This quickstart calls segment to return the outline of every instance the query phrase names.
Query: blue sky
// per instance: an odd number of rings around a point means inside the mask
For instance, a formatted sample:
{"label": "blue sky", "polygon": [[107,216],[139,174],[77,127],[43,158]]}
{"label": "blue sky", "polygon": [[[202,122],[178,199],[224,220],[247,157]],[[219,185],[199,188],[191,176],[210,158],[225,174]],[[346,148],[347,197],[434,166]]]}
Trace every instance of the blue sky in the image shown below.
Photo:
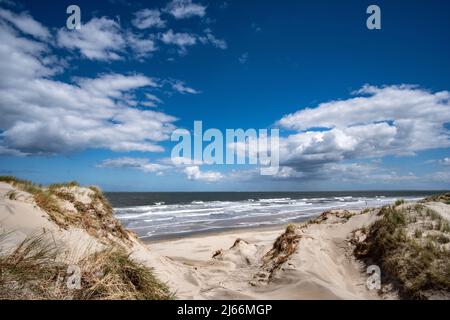
{"label": "blue sky", "polygon": [[[43,183],[72,180],[99,185],[109,191],[318,190],[389,189],[450,189],[450,92],[450,3],[446,1],[209,1],[182,0],[168,1],[12,1],[0,0],[0,25],[2,29],[0,101],[0,174],[17,176]],[[279,128],[281,133],[280,175],[263,178],[254,166],[224,165],[174,165],[167,162],[174,143],[170,141],[170,133],[176,128],[192,129],[194,120],[202,120],[204,128]],[[66,6],[76,3],[81,9],[82,29],[70,31],[66,27]],[[382,30],[366,29],[366,7],[376,3],[381,9]]]}

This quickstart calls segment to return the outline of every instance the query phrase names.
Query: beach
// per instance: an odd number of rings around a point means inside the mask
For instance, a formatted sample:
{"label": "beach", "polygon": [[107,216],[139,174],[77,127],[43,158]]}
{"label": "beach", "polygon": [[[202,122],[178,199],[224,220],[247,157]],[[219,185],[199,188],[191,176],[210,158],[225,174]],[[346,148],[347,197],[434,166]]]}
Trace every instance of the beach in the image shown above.
{"label": "beach", "polygon": [[[330,209],[297,223],[229,229],[224,231],[171,235],[165,239],[141,239],[136,233],[123,227],[106,198],[97,187],[82,187],[74,183],[53,185],[48,187],[38,186],[26,181],[5,177],[0,184],[0,259],[5,268],[4,276],[17,274],[16,255],[38,250],[39,256],[36,261],[29,257],[23,261],[35,263],[46,273],[24,274],[22,279],[10,278],[0,291],[1,296],[25,299],[170,299],[292,299],[401,299],[406,297],[423,299],[448,298],[446,269],[449,264],[450,194],[413,201],[398,200],[377,207],[360,209]],[[60,270],[74,265],[80,268],[81,276],[90,280],[77,291],[72,291],[58,282],[58,289],[42,291],[34,288],[34,284],[43,282],[38,288],[54,287],[54,278],[61,277]],[[375,289],[371,287],[369,267],[374,265],[397,281],[385,281]],[[43,258],[41,252],[48,252],[50,246],[56,255]],[[414,270],[427,274],[433,274],[434,278],[419,277]],[[150,280],[149,284],[132,283],[143,277]],[[134,270],[130,279],[122,283],[131,273],[121,274],[123,270]],[[36,277],[30,290],[29,277]],[[290,198],[287,207],[297,203]],[[53,275],[49,278],[41,279],[41,275]],[[280,201],[271,200],[269,206]],[[96,268],[105,268],[100,273]]]}

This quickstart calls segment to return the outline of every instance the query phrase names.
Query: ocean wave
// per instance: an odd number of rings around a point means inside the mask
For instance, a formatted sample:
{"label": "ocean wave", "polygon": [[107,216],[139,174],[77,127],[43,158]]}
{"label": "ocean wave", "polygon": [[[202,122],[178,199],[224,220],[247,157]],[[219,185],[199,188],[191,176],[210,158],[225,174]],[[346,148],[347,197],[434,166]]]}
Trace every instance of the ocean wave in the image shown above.
{"label": "ocean wave", "polygon": [[291,198],[275,198],[271,199],[258,199],[258,201],[263,203],[270,202],[285,202],[291,200]]}
{"label": "ocean wave", "polygon": [[[360,196],[356,197],[346,196],[315,197],[294,199],[290,197],[248,199],[237,201],[205,201],[197,200],[186,203],[167,204],[157,200],[153,205],[148,205],[115,209],[115,215],[128,228],[135,231],[140,237],[149,238],[189,232],[200,232],[213,229],[223,229],[270,225],[280,225],[296,221],[304,220],[328,210],[337,209],[354,209],[379,206],[394,202],[398,197],[377,196],[365,197]],[[422,199],[422,197],[401,197],[406,200],[415,201]]]}

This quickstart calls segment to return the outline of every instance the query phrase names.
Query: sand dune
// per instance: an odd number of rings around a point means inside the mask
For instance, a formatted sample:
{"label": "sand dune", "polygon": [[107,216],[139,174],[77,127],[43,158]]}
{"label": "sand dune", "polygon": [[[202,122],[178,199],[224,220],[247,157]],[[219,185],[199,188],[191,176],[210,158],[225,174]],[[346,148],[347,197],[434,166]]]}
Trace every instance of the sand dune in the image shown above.
{"label": "sand dune", "polygon": [[[65,259],[72,261],[76,261],[90,253],[100,250],[104,247],[99,240],[91,236],[84,228],[74,228],[64,229],[59,227],[49,218],[48,214],[35,204],[31,195],[25,192],[19,190],[6,183],[0,182],[0,227],[5,231],[9,232],[8,236],[2,244],[3,250],[7,250],[16,246],[28,237],[43,233],[47,234],[50,240],[60,243],[64,249]],[[8,193],[12,191],[16,193],[14,200],[8,198]]]}
{"label": "sand dune", "polygon": [[[274,242],[284,230],[255,230],[190,238],[149,244],[150,251],[161,257],[153,265],[158,275],[176,289],[177,297],[188,299],[377,299],[377,294],[366,289],[366,276],[360,263],[356,261],[351,253],[351,246],[348,240],[352,231],[372,223],[376,218],[375,211],[356,215],[348,219],[338,217],[341,212],[328,213],[328,220],[298,228],[296,232],[300,238],[297,249],[281,267],[268,279],[269,268],[263,258],[272,248]],[[219,250],[222,252],[213,258],[212,255]],[[236,244],[236,239],[241,239]]]}
{"label": "sand dune", "polygon": [[[366,288],[367,279],[366,266],[354,256],[355,240],[364,241],[366,234],[360,230],[371,225],[383,216],[382,209],[355,211],[340,210],[327,212],[307,223],[280,228],[244,230],[201,236],[194,236],[168,241],[163,241],[144,244],[133,235],[119,226],[110,212],[95,211],[96,221],[84,220],[82,225],[72,218],[72,225],[62,226],[49,214],[35,203],[33,196],[6,183],[0,183],[0,226],[3,231],[10,232],[9,238],[1,243],[0,252],[16,246],[28,236],[44,232],[47,237],[64,248],[64,259],[75,262],[92,253],[102,250],[107,243],[111,241],[125,248],[134,259],[153,269],[158,279],[166,283],[178,299],[374,299],[399,298],[395,293],[380,296],[379,292]],[[413,213],[433,227],[438,222],[441,229],[448,228],[450,206],[441,202],[428,202],[421,205],[423,213]],[[70,190],[79,201],[96,198],[84,197],[91,192],[88,188],[76,187]],[[81,214],[71,204],[61,201],[67,215]],[[397,206],[400,210],[414,210],[415,204],[404,204]],[[414,218],[415,224],[410,224],[415,228],[425,224]],[[436,214],[447,220],[447,225],[437,219]],[[96,228],[85,224],[94,223]],[[428,219],[436,219],[432,224]]]}

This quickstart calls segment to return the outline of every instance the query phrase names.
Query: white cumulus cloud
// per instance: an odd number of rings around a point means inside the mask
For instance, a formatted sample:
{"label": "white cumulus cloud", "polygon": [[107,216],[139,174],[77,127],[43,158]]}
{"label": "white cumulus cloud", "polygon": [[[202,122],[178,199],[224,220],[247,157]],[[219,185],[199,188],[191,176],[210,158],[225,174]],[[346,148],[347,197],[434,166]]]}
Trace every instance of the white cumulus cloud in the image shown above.
{"label": "white cumulus cloud", "polygon": [[189,166],[184,169],[184,172],[189,180],[197,180],[211,182],[215,182],[223,179],[223,175],[219,172],[213,171],[201,171],[199,166]]}
{"label": "white cumulus cloud", "polygon": [[207,182],[216,182],[224,179],[224,175],[222,173],[215,171],[202,171],[200,168],[201,163],[196,163],[188,159],[178,158],[173,160],[166,158],[161,159],[156,162],[152,162],[148,159],[144,158],[120,157],[122,158],[106,159],[99,163],[96,167],[105,168],[123,168],[139,170],[146,173],[155,173],[160,175],[167,171],[176,172],[183,174],[190,180],[195,180]]}
{"label": "white cumulus cloud", "polygon": [[222,39],[218,39],[217,37],[213,35],[212,31],[210,29],[206,29],[205,31],[205,35],[197,37],[202,44],[210,44],[217,48],[224,50],[228,48],[226,41]]}
{"label": "white cumulus cloud", "polygon": [[193,3],[192,0],[172,0],[166,7],[165,11],[169,13],[177,19],[181,19],[188,18],[196,16],[203,17],[206,13],[206,6],[199,4]]}
{"label": "white cumulus cloud", "polygon": [[138,11],[135,13],[135,17],[132,21],[132,23],[136,28],[141,29],[146,29],[154,27],[158,28],[162,28],[165,27],[166,23],[164,20],[162,20],[160,11],[156,9],[145,9]]}
{"label": "white cumulus cloud", "polygon": [[195,45],[197,42],[197,38],[195,35],[187,33],[178,33],[172,32],[174,31],[170,29],[161,35],[161,41],[166,44],[170,45],[174,45],[179,47],[179,51],[181,54],[185,54],[187,50],[187,47]]}
{"label": "white cumulus cloud", "polygon": [[105,17],[93,18],[89,22],[82,24],[81,30],[70,30],[63,28],[58,31],[57,38],[59,46],[69,49],[79,50],[82,55],[87,58],[93,60],[116,60],[121,59],[121,52],[126,48],[126,41],[121,31],[119,24],[115,21]]}
{"label": "white cumulus cloud", "polygon": [[178,80],[172,83],[172,89],[179,93],[184,94],[198,94],[201,92],[199,91],[194,89],[185,85],[186,84],[182,81]]}
{"label": "white cumulus cloud", "polygon": [[284,116],[278,123],[283,128],[299,131],[280,140],[280,158],[283,164],[301,170],[319,170],[323,164],[356,159],[375,157],[381,157],[389,155],[400,156],[414,155],[416,152],[429,149],[450,147],[450,133],[446,126],[450,121],[450,95],[449,91],[433,92],[414,86],[399,85],[382,87],[366,86],[356,92],[359,96],[345,100],[338,100],[320,104],[316,107],[304,109],[292,114]]}
{"label": "white cumulus cloud", "polygon": [[59,64],[52,54],[51,49],[47,43],[23,37],[25,32],[18,27],[4,23],[4,19],[0,18],[0,98],[0,153],[5,154],[55,154],[72,152],[92,148],[102,148],[117,151],[134,151],[153,152],[164,151],[158,143],[169,139],[174,127],[175,118],[164,113],[136,108],[139,103],[134,96],[139,91],[148,91],[159,86],[158,80],[141,74],[121,74],[113,73],[101,74],[95,77],[76,78],[71,82],[55,80],[51,77],[59,72],[64,65]]}
{"label": "white cumulus cloud", "polygon": [[140,158],[122,157],[123,158],[109,159],[103,160],[97,167],[104,168],[128,168],[137,169],[143,171],[143,172],[160,173],[170,168],[169,166],[164,165],[150,162],[149,159],[144,158]]}
{"label": "white cumulus cloud", "polygon": [[30,35],[38,39],[47,40],[51,37],[50,33],[47,28],[28,14],[24,13],[17,14],[8,10],[4,9],[0,9],[0,18],[7,22],[12,24],[22,32],[26,34]]}

